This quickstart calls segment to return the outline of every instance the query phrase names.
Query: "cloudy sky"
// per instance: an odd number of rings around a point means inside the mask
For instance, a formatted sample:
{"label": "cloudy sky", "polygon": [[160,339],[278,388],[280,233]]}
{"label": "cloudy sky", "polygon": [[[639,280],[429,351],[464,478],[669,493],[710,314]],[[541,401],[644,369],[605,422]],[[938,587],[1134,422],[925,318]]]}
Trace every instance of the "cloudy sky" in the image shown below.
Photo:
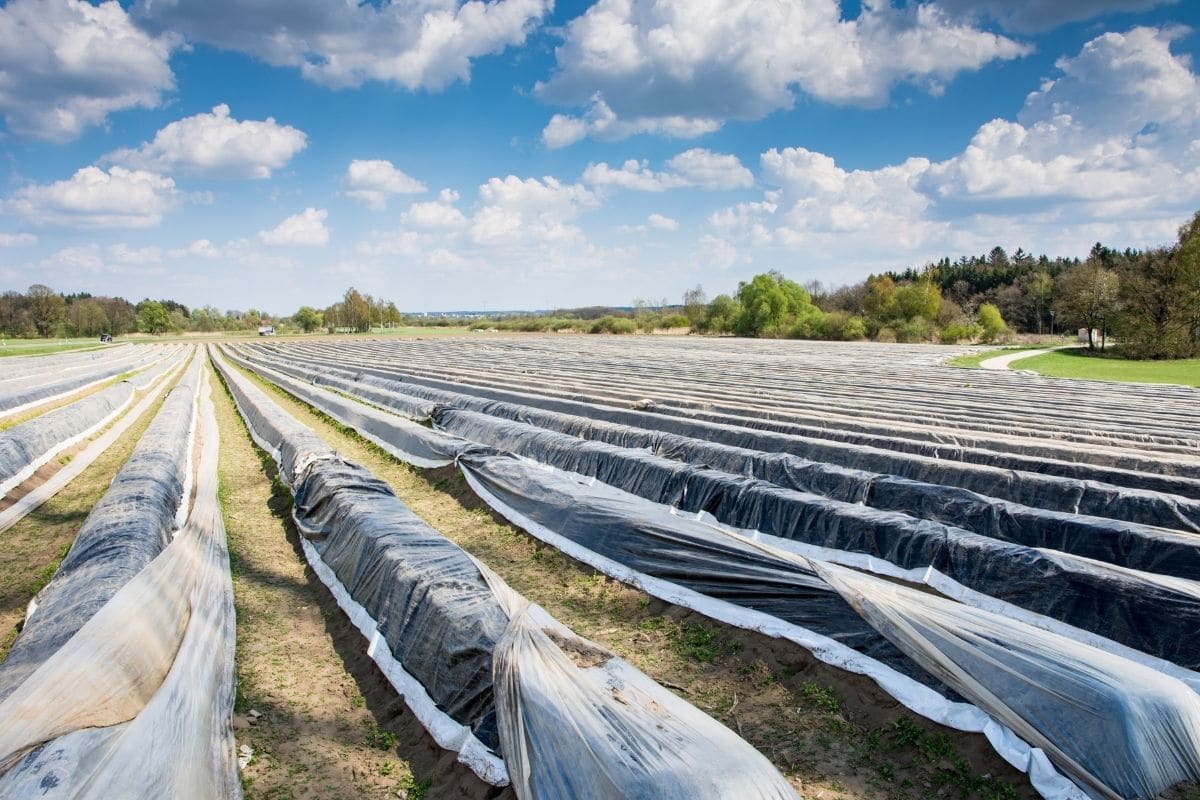
{"label": "cloudy sky", "polygon": [[698,282],[713,296],[754,273],[775,268],[800,281],[853,282],[875,271],[1002,247],[1083,256],[1095,240],[1119,247],[1163,244],[1200,205],[1200,2],[1148,0],[937,0],[933,2],[802,0],[467,0],[143,0],[91,3],[74,0],[12,0],[0,6],[0,288],[21,290],[38,281],[59,289],[289,313],[301,304],[327,305],[350,284],[413,310],[537,308],[678,298]]}

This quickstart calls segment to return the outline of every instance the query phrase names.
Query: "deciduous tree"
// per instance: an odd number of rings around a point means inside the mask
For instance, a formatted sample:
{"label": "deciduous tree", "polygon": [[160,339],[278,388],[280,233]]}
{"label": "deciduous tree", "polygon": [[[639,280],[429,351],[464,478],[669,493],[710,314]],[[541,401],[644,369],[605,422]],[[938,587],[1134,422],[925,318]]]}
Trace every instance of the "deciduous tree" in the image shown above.
{"label": "deciduous tree", "polygon": [[1055,282],[1055,308],[1060,318],[1066,323],[1079,325],[1087,328],[1089,349],[1095,350],[1093,331],[1099,329],[1101,333],[1101,351],[1104,349],[1108,326],[1112,320],[1117,307],[1120,282],[1116,272],[1103,266],[1102,259],[1096,256],[1094,247],[1092,256],[1085,262],[1062,273]]}

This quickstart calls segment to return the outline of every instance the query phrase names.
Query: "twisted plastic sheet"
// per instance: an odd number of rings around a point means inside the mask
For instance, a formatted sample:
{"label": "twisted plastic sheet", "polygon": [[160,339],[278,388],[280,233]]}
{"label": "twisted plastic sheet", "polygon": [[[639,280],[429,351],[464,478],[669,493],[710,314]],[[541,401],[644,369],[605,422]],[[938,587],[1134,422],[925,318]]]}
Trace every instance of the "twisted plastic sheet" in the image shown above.
{"label": "twisted plastic sheet", "polygon": [[49,367],[40,373],[0,383],[0,417],[13,415],[23,410],[87,388],[103,382],[123,373],[148,367],[167,359],[178,353],[179,348],[172,346],[149,346],[134,348],[121,348],[108,358],[84,365],[62,369]]}
{"label": "twisted plastic sheet", "polygon": [[[555,418],[538,412],[586,418],[595,428],[563,431],[606,441],[629,436],[629,431],[607,427],[606,422],[655,435],[672,436],[785,458],[786,472],[803,468],[805,480],[815,482],[805,491],[854,491],[855,497],[830,496],[904,512],[944,508],[949,516],[941,521],[966,527],[980,524],[992,528],[979,533],[1032,537],[1044,534],[1047,544],[1057,539],[1101,551],[1105,543],[1089,543],[1090,531],[1073,526],[1061,527],[1061,519],[1081,514],[1107,521],[1095,523],[1121,537],[1125,529],[1111,523],[1122,522],[1200,533],[1200,500],[1112,483],[1120,474],[1105,470],[1105,480],[1085,480],[897,452],[885,447],[854,446],[742,426],[747,419],[698,414],[680,417],[574,399],[450,382],[400,372],[290,355],[291,367],[307,370],[314,381],[347,380],[375,391],[401,393],[407,400],[392,400],[392,404],[420,400],[505,416],[505,403],[520,409],[515,419],[527,419],[540,425]],[[740,454],[695,448],[681,450],[705,461],[714,458],[724,462]],[[730,470],[771,480],[780,470],[764,464],[754,469]],[[281,370],[277,361],[254,348],[254,356]],[[876,499],[874,476],[887,477]],[[663,446],[676,450],[681,442],[665,438]]]}
{"label": "twisted plastic sheet", "polygon": [[[59,581],[59,595],[45,598],[29,622],[44,626],[82,624],[63,642],[52,632],[28,647],[23,679],[9,687],[0,709],[0,795],[8,797],[95,798],[240,798],[232,734],[234,618],[225,536],[217,495],[217,428],[205,380],[200,400],[199,434],[203,448],[197,469],[197,500],[182,531],[163,549],[161,536],[180,501],[180,483],[166,480],[171,492],[126,495],[125,503],[111,503],[92,517],[116,514],[135,527],[147,515],[148,542],[106,552],[103,546],[88,548],[90,559],[76,558],[74,576],[86,561],[123,560],[123,554],[158,550],[140,569],[129,570],[119,589],[109,591],[120,579],[113,572],[94,586],[103,603],[79,599],[93,587],[77,580]],[[161,439],[135,453],[127,466],[136,471],[150,462],[169,469],[174,448]],[[190,411],[164,407],[159,434],[187,439],[190,426],[178,424]],[[187,409],[195,400],[197,363],[189,373],[190,382],[167,402]],[[10,668],[8,660],[0,668],[6,675]],[[129,490],[129,482],[113,491]]]}
{"label": "twisted plastic sheet", "polygon": [[[306,539],[305,552],[314,552],[336,588],[353,600],[342,607],[366,613],[377,625],[372,635],[386,642],[398,665],[418,681],[441,713],[468,729],[474,739],[505,758],[503,775],[487,770],[488,763],[460,741],[462,758],[485,778],[512,783],[520,798],[703,798],[707,797],[796,798],[796,794],[768,761],[725,727],[675,697],[619,659],[605,653],[595,664],[576,665],[560,646],[565,641],[571,652],[601,652],[516,595],[494,574],[409,512],[384,484],[362,468],[333,456],[329,449],[305,435],[303,427],[218,357],[217,361],[254,434],[282,455],[282,470],[295,488],[295,518]],[[442,727],[439,720],[422,718],[428,727]]]}
{"label": "twisted plastic sheet", "polygon": [[0,700],[7,696],[69,640],[108,601],[162,552],[174,535],[176,513],[182,501],[198,387],[202,360],[196,358],[173,390],[100,501],[93,506],[56,573],[34,600],[34,608],[0,668]]}
{"label": "twisted plastic sheet", "polygon": [[[815,563],[739,539],[734,534],[666,514],[654,517],[649,503],[625,493],[481,449],[459,451],[459,462],[476,490],[492,507],[549,541],[586,548],[586,561],[623,579],[635,578],[644,587],[665,580],[703,595],[788,620],[787,593],[774,594],[789,566],[797,576],[807,573],[806,588],[836,589],[868,622],[932,676],[969,698],[1040,749],[1023,753],[1001,736],[994,737],[1011,761],[1030,771],[1036,785],[1048,796],[1070,796],[1044,760],[1043,751],[1090,794],[1100,797],[1150,797],[1179,781],[1200,777],[1196,759],[1197,696],[1186,684],[1141,663],[1025,623],[828,564]],[[794,583],[791,594],[806,616],[791,620],[818,632],[822,625],[852,629],[825,599],[805,598]],[[941,639],[927,632],[919,639],[904,635],[906,614],[940,618]],[[493,424],[510,434],[503,446],[532,432],[478,415],[467,415],[472,435]],[[907,694],[901,679],[876,672],[876,681],[896,695]],[[905,704],[931,712],[939,703],[910,690]],[[605,468],[586,458],[592,477],[602,477]],[[967,641],[952,649],[944,640],[952,634]],[[873,591],[886,599],[873,605],[862,599]],[[444,420],[447,411],[433,408],[433,417]],[[953,670],[940,665],[948,658],[957,659]],[[1175,587],[1186,594],[1189,581]],[[853,670],[854,655],[843,664]],[[472,436],[496,444],[496,438]]]}

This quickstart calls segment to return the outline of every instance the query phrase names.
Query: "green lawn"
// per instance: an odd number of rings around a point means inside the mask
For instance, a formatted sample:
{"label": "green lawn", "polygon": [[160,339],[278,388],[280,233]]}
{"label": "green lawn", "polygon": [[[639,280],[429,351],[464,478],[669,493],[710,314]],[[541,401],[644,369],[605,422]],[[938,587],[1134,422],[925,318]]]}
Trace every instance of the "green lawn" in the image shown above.
{"label": "green lawn", "polygon": [[1031,370],[1047,376],[1083,379],[1132,382],[1181,384],[1191,386],[1200,386],[1200,359],[1165,361],[1149,361],[1124,359],[1089,353],[1086,349],[1069,349],[1023,359],[1010,363],[1010,369]]}

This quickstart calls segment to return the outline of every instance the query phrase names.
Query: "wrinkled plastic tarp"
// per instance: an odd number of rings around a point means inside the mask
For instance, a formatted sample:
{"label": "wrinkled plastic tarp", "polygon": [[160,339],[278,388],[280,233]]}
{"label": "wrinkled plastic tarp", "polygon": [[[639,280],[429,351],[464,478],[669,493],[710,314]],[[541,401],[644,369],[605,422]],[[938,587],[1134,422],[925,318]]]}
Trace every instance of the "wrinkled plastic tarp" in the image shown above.
{"label": "wrinkled plastic tarp", "polygon": [[127,583],[160,554],[171,540],[183,494],[201,363],[197,358],[177,384],[100,501],[95,504],[54,576],[35,598],[35,607],[0,668],[0,700],[9,695],[24,679],[51,656]]}
{"label": "wrinkled plastic tarp", "polygon": [[126,407],[133,396],[133,385],[123,381],[65,406],[0,432],[0,497],[22,482],[56,454],[88,435]]}
{"label": "wrinkled plastic tarp", "polygon": [[827,563],[817,570],[879,629],[920,664],[1047,753],[1094,796],[1109,798],[1151,798],[1179,782],[1200,780],[1200,695],[1178,680],[1105,651],[983,611]]}
{"label": "wrinkled plastic tarp", "polygon": [[146,347],[142,348],[122,348],[116,356],[96,363],[62,370],[54,369],[28,377],[0,383],[0,416],[11,415],[24,409],[76,392],[132,370],[141,369],[171,357],[179,351],[177,347]]}
{"label": "wrinkled plastic tarp", "polygon": [[[496,576],[405,508],[386,485],[362,468],[331,455],[327,447],[303,434],[304,429],[245,379],[222,365],[223,373],[256,436],[282,456],[281,464],[295,491],[295,517],[302,532],[344,589],[377,621],[378,630],[404,668],[418,679],[445,714],[469,727],[476,737],[506,757],[511,780],[520,798],[689,798],[737,796],[751,798],[795,798],[795,793],[772,765],[740,738],[617,659],[577,667],[545,630],[549,627],[576,652],[597,652],[596,646],[572,634],[514,593]],[[494,681],[504,682],[499,699]],[[563,729],[567,709],[571,728]]]}
{"label": "wrinkled plastic tarp", "polygon": [[[877,447],[840,443],[742,427],[728,422],[715,422],[653,413],[475,385],[463,385],[382,368],[360,367],[306,359],[307,366],[345,375],[371,385],[375,379],[406,384],[405,394],[442,401],[438,396],[420,391],[424,389],[465,393],[469,395],[649,429],[762,452],[779,452],[871,473],[904,477],[914,481],[959,487],[981,495],[1031,507],[1185,530],[1200,530],[1200,501],[1178,495],[1116,485],[1108,481],[1086,480],[953,461],[949,459],[895,452]],[[1175,480],[1165,491],[1192,486]]]}
{"label": "wrinkled plastic tarp", "polygon": [[[840,499],[923,516],[932,511],[942,521],[1033,546],[1071,545],[1078,554],[1144,570],[1155,556],[1141,555],[1138,563],[1119,560],[1140,557],[1121,553],[1139,549],[1138,537],[1148,537],[1155,553],[1187,541],[1148,536],[1146,525],[1200,533],[1200,502],[1172,495],[1097,482],[958,463],[948,459],[914,458],[876,448],[828,447],[821,442],[698,419],[674,417],[590,403],[452,383],[393,372],[293,360],[286,366],[255,351],[255,358],[297,376],[330,385],[415,418],[431,415],[437,403],[478,411],[628,447],[649,447],[667,457],[683,459]],[[743,454],[758,453],[752,467]],[[1157,563],[1176,563],[1176,558],[1158,558]]]}
{"label": "wrinkled plastic tarp", "polygon": [[[75,632],[9,692],[0,706],[0,795],[10,797],[81,798],[241,798],[232,734],[234,621],[229,567],[217,490],[217,427],[207,389],[203,395],[200,433],[203,449],[198,468],[196,503],[183,530],[162,552],[111,594],[105,584],[96,588],[110,597]],[[141,507],[157,519],[147,527],[153,532],[167,515],[161,506],[166,498],[156,492]],[[135,523],[138,512],[109,505],[108,511]],[[174,419],[163,427],[180,433]],[[89,587],[75,583],[74,590],[84,594]],[[102,547],[92,555],[103,561]],[[193,401],[185,389],[178,396]]]}
{"label": "wrinkled plastic tarp", "polygon": [[1172,580],[1088,561],[1064,554],[1001,542],[954,527],[784,489],[775,485],[666,460],[645,452],[585,441],[519,423],[499,420],[473,412],[438,409],[438,426],[456,435],[596,479],[651,500],[695,512],[706,511],[725,524],[832,549],[864,553],[907,569],[931,567],[969,588],[1109,638],[1193,670],[1200,666],[1200,639],[1191,633],[1200,628],[1200,595]]}

